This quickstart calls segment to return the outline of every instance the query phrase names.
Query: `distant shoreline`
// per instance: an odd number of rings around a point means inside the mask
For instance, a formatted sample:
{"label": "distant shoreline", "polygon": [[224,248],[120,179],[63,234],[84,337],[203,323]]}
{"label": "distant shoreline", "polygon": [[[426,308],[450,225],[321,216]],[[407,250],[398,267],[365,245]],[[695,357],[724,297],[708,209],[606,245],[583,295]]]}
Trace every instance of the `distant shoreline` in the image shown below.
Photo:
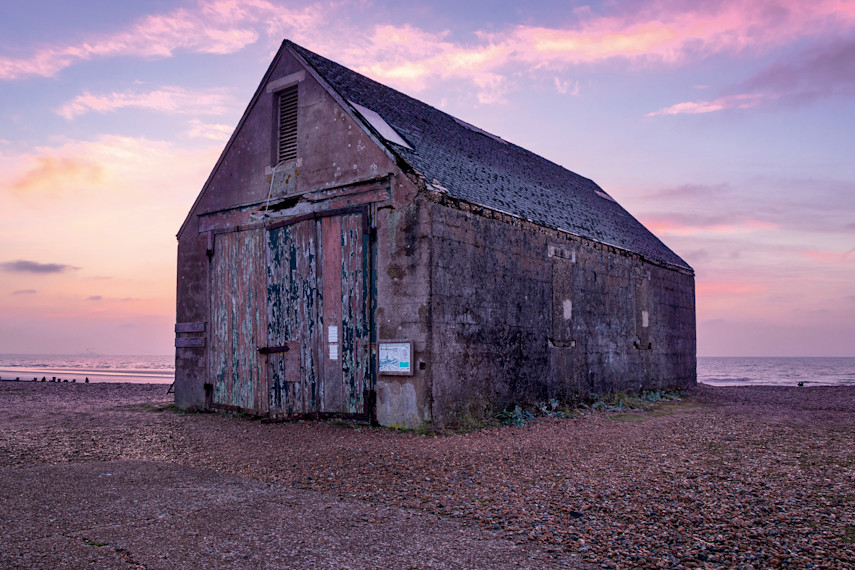
{"label": "distant shoreline", "polygon": [[0,368],[0,381],[8,381],[15,382],[17,377],[22,382],[33,382],[35,377],[36,382],[41,382],[44,377],[46,382],[62,382],[66,381],[70,383],[74,380],[78,383],[85,383],[88,377],[89,383],[112,383],[155,384],[171,384],[174,380],[174,371],[99,371],[85,370],[73,371],[69,370],[25,369],[16,369],[9,367]]}

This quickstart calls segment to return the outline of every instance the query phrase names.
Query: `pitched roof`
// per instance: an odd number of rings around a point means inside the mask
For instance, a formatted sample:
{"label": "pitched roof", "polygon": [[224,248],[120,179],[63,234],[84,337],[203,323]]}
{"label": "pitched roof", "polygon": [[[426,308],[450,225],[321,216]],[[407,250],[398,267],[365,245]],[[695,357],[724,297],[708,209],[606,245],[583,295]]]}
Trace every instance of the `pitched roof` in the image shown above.
{"label": "pitched roof", "polygon": [[392,151],[429,182],[437,181],[451,196],[518,216],[534,223],[621,248],[641,255],[648,259],[690,269],[689,265],[665,245],[590,179],[583,177],[518,146],[482,131],[437,109],[355,72],[286,40],[285,45],[303,59],[344,99],[376,112],[404,138],[411,148],[384,141]]}

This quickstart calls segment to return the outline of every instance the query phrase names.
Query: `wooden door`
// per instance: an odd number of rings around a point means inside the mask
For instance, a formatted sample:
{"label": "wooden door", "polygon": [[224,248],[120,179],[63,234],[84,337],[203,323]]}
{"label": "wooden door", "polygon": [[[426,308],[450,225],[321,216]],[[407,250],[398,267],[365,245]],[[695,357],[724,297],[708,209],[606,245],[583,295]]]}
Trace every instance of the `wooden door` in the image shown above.
{"label": "wooden door", "polygon": [[368,418],[365,393],[372,387],[370,296],[370,250],[366,209],[345,212],[330,212],[272,227],[267,231],[267,333],[271,414],[287,416],[314,414]]}
{"label": "wooden door", "polygon": [[214,241],[214,255],[211,262],[211,341],[209,365],[212,388],[212,405],[222,409],[251,411],[260,414],[267,414],[267,373],[257,351],[257,347],[265,344],[266,330],[265,291],[266,285],[264,266],[263,229],[216,234]]}
{"label": "wooden door", "polygon": [[320,331],[317,259],[317,222],[311,219],[272,229],[267,232],[267,342],[270,352],[268,356],[269,361],[270,409],[272,414],[288,416],[307,414],[317,411],[320,380],[318,367],[320,343]]}

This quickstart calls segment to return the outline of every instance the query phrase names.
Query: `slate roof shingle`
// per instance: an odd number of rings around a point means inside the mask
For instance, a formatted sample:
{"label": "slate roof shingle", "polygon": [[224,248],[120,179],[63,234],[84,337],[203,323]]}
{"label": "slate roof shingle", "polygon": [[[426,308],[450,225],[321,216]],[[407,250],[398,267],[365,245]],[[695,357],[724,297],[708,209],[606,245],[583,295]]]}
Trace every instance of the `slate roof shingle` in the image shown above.
{"label": "slate roof shingle", "polygon": [[563,231],[639,254],[648,259],[691,270],[690,266],[612,199],[601,196],[598,192],[608,195],[594,182],[507,141],[495,139],[470,128],[450,115],[349,69],[286,40],[285,44],[310,65],[342,98],[375,111],[414,148],[410,149],[385,141],[389,148],[429,182],[436,180],[454,197],[518,216],[543,226]]}

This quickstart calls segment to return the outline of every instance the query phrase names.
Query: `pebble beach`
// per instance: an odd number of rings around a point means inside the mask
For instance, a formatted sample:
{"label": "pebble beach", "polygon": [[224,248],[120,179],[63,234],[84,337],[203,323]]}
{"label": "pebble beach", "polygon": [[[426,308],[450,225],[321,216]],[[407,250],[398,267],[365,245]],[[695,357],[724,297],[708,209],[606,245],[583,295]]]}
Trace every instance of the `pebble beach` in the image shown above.
{"label": "pebble beach", "polygon": [[[0,497],[3,501],[0,567],[72,567],[191,568],[204,555],[207,567],[440,568],[855,568],[855,387],[710,387],[702,384],[680,398],[642,410],[582,410],[568,418],[536,417],[521,426],[496,425],[460,433],[424,434],[330,422],[269,423],[228,414],[185,414],[175,410],[164,385],[0,382]],[[248,503],[253,504],[253,540],[246,539]],[[206,481],[204,492],[187,487],[193,481]],[[105,487],[126,480],[128,487]]]}

